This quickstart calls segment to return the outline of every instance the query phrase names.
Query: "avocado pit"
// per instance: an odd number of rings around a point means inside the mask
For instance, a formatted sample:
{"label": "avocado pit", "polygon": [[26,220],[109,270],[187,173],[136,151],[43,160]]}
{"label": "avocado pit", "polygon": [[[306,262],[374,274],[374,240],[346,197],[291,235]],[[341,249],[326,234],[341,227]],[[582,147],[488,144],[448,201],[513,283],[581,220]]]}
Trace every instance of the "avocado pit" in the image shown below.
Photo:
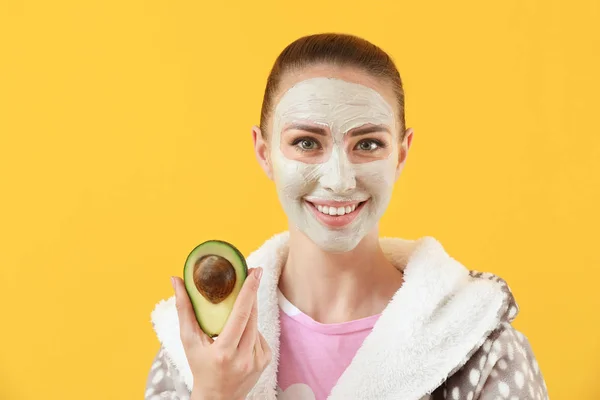
{"label": "avocado pit", "polygon": [[217,304],[226,299],[233,290],[236,282],[236,273],[234,267],[226,258],[216,255],[205,255],[197,260],[194,265],[193,274],[193,280],[197,289],[207,300],[213,304]]}

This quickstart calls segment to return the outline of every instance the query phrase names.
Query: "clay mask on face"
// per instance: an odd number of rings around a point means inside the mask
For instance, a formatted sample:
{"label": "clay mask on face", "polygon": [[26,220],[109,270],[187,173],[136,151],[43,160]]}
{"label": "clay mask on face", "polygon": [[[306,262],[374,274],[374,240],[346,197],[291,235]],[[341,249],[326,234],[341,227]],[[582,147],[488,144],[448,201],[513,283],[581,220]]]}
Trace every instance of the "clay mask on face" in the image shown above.
{"label": "clay mask on face", "polygon": [[[271,151],[275,181],[279,198],[290,223],[294,224],[317,245],[325,251],[344,252],[352,250],[378,222],[389,204],[395,179],[398,156],[398,145],[397,128],[393,109],[378,92],[366,86],[338,79],[321,77],[304,80],[291,87],[282,97],[274,111]],[[282,151],[282,130],[287,124],[301,122],[328,127],[331,133],[332,150],[321,163],[308,163],[288,158]],[[391,150],[387,157],[368,162],[352,163],[345,145],[345,136],[348,131],[367,124],[384,125],[393,133],[390,142]],[[318,209],[317,204],[332,201],[354,203],[345,207],[330,207]],[[324,213],[337,216],[319,215]]]}

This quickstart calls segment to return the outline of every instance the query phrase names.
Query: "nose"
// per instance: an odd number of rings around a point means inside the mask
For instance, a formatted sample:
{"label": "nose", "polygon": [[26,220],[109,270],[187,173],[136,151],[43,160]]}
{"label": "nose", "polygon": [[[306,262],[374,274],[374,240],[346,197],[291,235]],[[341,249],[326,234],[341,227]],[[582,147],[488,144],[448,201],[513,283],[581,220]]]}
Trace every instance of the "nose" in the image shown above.
{"label": "nose", "polygon": [[337,194],[343,194],[355,189],[356,185],[355,172],[351,164],[342,150],[342,155],[337,149],[332,152],[328,161],[323,165],[322,174],[320,178],[321,185],[326,189]]}

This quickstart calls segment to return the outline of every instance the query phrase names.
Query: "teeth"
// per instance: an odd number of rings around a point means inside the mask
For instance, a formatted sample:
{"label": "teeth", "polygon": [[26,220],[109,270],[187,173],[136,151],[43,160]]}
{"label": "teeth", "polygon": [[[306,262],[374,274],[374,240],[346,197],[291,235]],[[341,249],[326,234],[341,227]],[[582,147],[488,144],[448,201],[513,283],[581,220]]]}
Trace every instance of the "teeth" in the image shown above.
{"label": "teeth", "polygon": [[341,216],[352,212],[356,209],[357,205],[358,204],[355,204],[351,206],[339,207],[332,207],[319,205],[315,205],[318,210],[318,211],[324,214],[334,216]]}

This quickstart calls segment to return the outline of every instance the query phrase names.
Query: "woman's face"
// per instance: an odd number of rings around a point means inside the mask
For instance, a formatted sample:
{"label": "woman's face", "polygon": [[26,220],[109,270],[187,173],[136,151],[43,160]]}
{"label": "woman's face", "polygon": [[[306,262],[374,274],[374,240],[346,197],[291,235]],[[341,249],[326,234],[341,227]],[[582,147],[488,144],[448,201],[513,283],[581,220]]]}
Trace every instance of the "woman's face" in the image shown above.
{"label": "woman's face", "polygon": [[395,99],[391,88],[362,73],[351,70],[341,71],[332,67],[322,67],[289,76],[282,84],[281,94],[277,97],[272,117],[267,158],[280,201],[290,221],[324,251],[343,252],[351,250],[375,227],[389,204],[394,184],[400,172],[399,128],[394,107]]}

